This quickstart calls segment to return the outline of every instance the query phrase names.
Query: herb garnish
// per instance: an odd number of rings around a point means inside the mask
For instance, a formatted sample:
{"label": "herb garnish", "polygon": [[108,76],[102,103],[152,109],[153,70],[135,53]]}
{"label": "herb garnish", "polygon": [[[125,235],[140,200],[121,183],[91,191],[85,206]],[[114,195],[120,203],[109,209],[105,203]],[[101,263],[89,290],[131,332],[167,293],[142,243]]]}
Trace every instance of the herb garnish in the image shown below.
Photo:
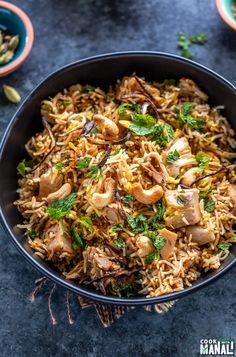
{"label": "herb garnish", "polygon": [[73,193],[72,193],[64,199],[55,200],[49,207],[47,210],[48,215],[52,218],[56,220],[58,220],[62,218],[68,214],[70,212],[77,197],[77,193],[75,192]]}
{"label": "herb garnish", "polygon": [[191,35],[188,39],[186,36],[183,32],[180,32],[178,35],[178,46],[181,50],[181,55],[186,58],[192,59],[193,56],[192,55],[189,50],[191,45],[193,44],[204,45],[208,40],[208,39],[205,32],[202,32],[196,35],[192,36]]}
{"label": "herb garnish", "polygon": [[181,55],[186,58],[192,59],[193,56],[192,55],[189,51],[189,50],[191,43],[190,41],[183,32],[180,32],[178,35],[178,46],[181,50]]}
{"label": "herb garnish", "polygon": [[145,262],[147,262],[147,260],[151,262],[155,259],[155,260],[159,260],[160,258],[160,251],[164,246],[166,243],[166,238],[160,235],[159,235],[152,231],[146,231],[144,235],[153,240],[152,241],[152,242],[157,251],[153,254],[149,255],[145,257]]}
{"label": "herb garnish", "polygon": [[154,127],[153,132],[153,140],[155,140],[157,144],[158,144],[162,147],[164,146],[171,141],[174,137],[174,130],[171,125],[167,124],[169,123],[166,123],[162,124],[158,124]]}
{"label": "herb garnish", "polygon": [[133,200],[133,196],[131,194],[127,194],[122,198],[122,202],[128,204],[130,204]]}
{"label": "herb garnish", "polygon": [[210,161],[210,158],[203,154],[205,153],[202,152],[198,152],[195,156],[196,160],[198,163],[199,168],[203,170],[207,169],[209,165]]}
{"label": "herb garnish", "polygon": [[191,128],[199,131],[205,127],[205,123],[204,119],[200,118],[196,118],[190,115],[193,109],[193,105],[191,103],[185,102],[182,106],[180,110],[178,109],[176,110],[177,114],[177,120],[181,121],[181,122],[186,124]]}
{"label": "herb garnish", "polygon": [[154,124],[155,126],[156,122],[155,118],[148,114],[132,114],[131,117],[132,122],[129,127],[131,131],[132,131],[137,135],[141,136],[144,135],[148,135],[154,132]]}
{"label": "herb garnish", "polygon": [[64,166],[64,164],[60,162],[58,162],[55,166],[56,170],[58,170],[60,172]]}
{"label": "herb garnish", "polygon": [[147,231],[148,227],[148,222],[146,217],[141,214],[135,217],[131,215],[127,217],[127,221],[130,226],[136,233],[140,233],[146,231]]}
{"label": "herb garnish", "polygon": [[115,292],[119,292],[124,293],[124,295],[128,297],[137,296],[137,294],[141,287],[140,286],[136,281],[133,282],[124,284],[113,289]]}
{"label": "herb garnish", "polygon": [[112,227],[112,231],[114,231],[114,232],[123,230],[124,225],[122,224],[124,223],[120,223]]}
{"label": "herb garnish", "polygon": [[216,206],[216,202],[214,201],[208,200],[204,200],[204,209],[208,212],[210,213],[214,211]]}
{"label": "herb garnish", "polygon": [[33,166],[33,162],[32,160],[26,161],[24,158],[24,160],[20,162],[17,166],[17,170],[18,174],[20,174],[23,178],[26,174],[26,169],[27,167],[31,168]]}
{"label": "herb garnish", "polygon": [[161,199],[156,205],[157,211],[153,217],[152,218],[150,222],[151,226],[155,229],[160,229],[160,221],[162,221],[164,217],[164,215],[166,208],[163,199]]}
{"label": "herb garnish", "polygon": [[146,264],[150,264],[155,260],[159,260],[159,257],[158,252],[153,252],[155,253],[152,253],[146,256],[145,258],[145,262]]}
{"label": "herb garnish", "polygon": [[114,242],[114,243],[118,248],[122,248],[125,247],[125,241],[121,238],[117,238]]}
{"label": "herb garnish", "polygon": [[232,244],[227,242],[222,242],[224,243],[220,243],[216,246],[221,250],[228,250]]}
{"label": "herb garnish", "polygon": [[126,116],[127,112],[126,111],[127,108],[134,109],[134,110],[137,114],[141,114],[142,112],[142,106],[139,104],[124,103],[122,104],[118,107],[118,112],[119,116],[123,117]]}
{"label": "herb garnish", "polygon": [[76,163],[76,167],[81,170],[88,167],[91,160],[91,158],[87,157],[83,158],[85,159],[79,159]]}
{"label": "herb garnish", "polygon": [[27,235],[33,240],[36,238],[37,234],[34,228],[31,229],[31,230],[27,232]]}
{"label": "herb garnish", "polygon": [[83,216],[85,217],[81,217],[77,219],[78,223],[83,227],[87,229],[90,233],[93,233],[94,232],[94,228],[93,226],[91,217],[87,216]]}
{"label": "herb garnish", "polygon": [[91,166],[88,170],[88,171],[86,175],[88,177],[90,177],[94,179],[100,179],[102,176],[102,172],[100,168],[96,165]]}
{"label": "herb garnish", "polygon": [[72,105],[71,101],[67,100],[63,100],[62,103],[63,106],[66,107],[70,105],[71,103]]}
{"label": "herb garnish", "polygon": [[202,32],[198,34],[193,36],[190,36],[189,41],[190,39],[191,43],[202,45],[204,45],[208,40],[208,39],[205,32]]}
{"label": "herb garnish", "polygon": [[75,251],[76,250],[80,248],[84,248],[86,244],[84,239],[83,238],[82,234],[78,232],[78,228],[74,227],[72,230],[72,236],[74,240],[72,243],[72,247]]}
{"label": "herb garnish", "polygon": [[168,155],[166,160],[168,164],[172,164],[180,158],[179,152],[176,150],[173,151],[168,154]]}
{"label": "herb garnish", "polygon": [[87,84],[82,88],[87,92],[90,92],[95,90],[95,87],[91,85]]}

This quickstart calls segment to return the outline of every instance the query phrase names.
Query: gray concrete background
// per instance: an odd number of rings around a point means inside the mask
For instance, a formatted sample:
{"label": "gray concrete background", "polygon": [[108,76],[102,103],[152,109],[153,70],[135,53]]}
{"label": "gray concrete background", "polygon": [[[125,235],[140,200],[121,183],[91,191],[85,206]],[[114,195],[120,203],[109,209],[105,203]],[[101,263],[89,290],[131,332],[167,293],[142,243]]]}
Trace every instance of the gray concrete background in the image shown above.
{"label": "gray concrete background", "polygon": [[[65,291],[58,287],[54,296],[52,306],[59,325],[54,327],[50,325],[47,307],[47,296],[50,288],[45,288],[34,304],[29,303],[28,296],[33,287],[33,281],[41,275],[23,259],[14,248],[1,228],[0,233],[0,355],[17,357],[28,356],[123,356],[161,356],[166,357],[199,356],[199,340],[203,338],[236,338],[236,296],[235,277],[236,267],[216,283],[198,292],[179,301],[171,311],[164,315],[146,312],[141,308],[130,312],[108,329],[103,328],[93,310],[81,310],[74,295],[72,305],[73,315],[76,321],[71,327],[67,321],[65,306]],[[213,0],[175,0],[129,0],[95,0],[34,0],[21,1],[12,1],[23,8],[31,17],[35,31],[35,45],[29,58],[19,70],[6,78],[0,80],[0,85],[6,83],[17,87],[24,98],[34,86],[52,71],[63,65],[81,58],[101,53],[125,50],[153,50],[179,53],[176,47],[178,31],[182,31],[190,35],[205,31],[210,41],[204,46],[196,46],[192,48],[195,60],[218,72],[236,84],[236,33],[226,27],[217,14]],[[0,129],[2,133],[17,108],[9,103],[0,94]]]}

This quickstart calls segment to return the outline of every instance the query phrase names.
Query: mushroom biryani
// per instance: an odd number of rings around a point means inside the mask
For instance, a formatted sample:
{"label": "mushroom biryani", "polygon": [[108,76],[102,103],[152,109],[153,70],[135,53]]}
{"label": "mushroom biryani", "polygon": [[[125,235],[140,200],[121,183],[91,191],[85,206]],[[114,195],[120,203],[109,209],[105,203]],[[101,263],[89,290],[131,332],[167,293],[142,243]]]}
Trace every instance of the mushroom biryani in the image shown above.
{"label": "mushroom biryani", "polygon": [[76,84],[41,103],[41,113],[44,130],[32,137],[26,145],[26,149],[31,159],[22,161],[17,168],[20,175],[18,192],[20,197],[15,203],[25,220],[18,228],[25,229],[30,245],[38,256],[51,262],[66,279],[73,279],[80,283],[92,285],[103,293],[127,297],[141,295],[152,297],[181,290],[189,286],[205,272],[218,268],[229,253],[232,243],[236,242],[234,227],[236,215],[236,200],[235,147],[234,132],[225,118],[220,113],[221,107],[209,107],[207,95],[190,79],[183,78],[178,81],[150,82],[133,75],[121,79],[106,92],[92,86]]}

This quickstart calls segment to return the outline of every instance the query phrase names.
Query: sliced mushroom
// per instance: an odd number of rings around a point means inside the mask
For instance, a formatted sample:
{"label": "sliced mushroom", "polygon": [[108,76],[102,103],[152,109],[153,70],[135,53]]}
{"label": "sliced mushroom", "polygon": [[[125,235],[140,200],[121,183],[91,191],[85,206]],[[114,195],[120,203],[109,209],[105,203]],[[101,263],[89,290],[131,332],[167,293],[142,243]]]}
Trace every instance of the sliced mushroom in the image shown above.
{"label": "sliced mushroom", "polygon": [[160,251],[161,257],[166,260],[170,257],[173,252],[177,237],[177,234],[164,228],[159,231],[159,235],[165,238],[166,238],[166,242],[162,249]]}
{"label": "sliced mushroom", "polygon": [[160,185],[156,185],[149,189],[145,190],[140,183],[135,183],[137,184],[133,184],[131,190],[132,195],[140,202],[144,204],[152,204],[160,200],[164,193],[164,192],[161,186]]}
{"label": "sliced mushroom", "polygon": [[55,192],[50,194],[47,196],[47,200],[48,204],[50,204],[54,201],[59,199],[63,199],[67,197],[71,192],[72,189],[70,184],[69,183],[65,183],[60,189]]}
{"label": "sliced mushroom", "polygon": [[136,241],[136,243],[138,247],[137,254],[139,257],[143,257],[148,255],[154,252],[155,250],[155,248],[152,243],[151,239],[145,236],[139,236]]}
{"label": "sliced mushroom", "polygon": [[65,235],[62,224],[61,223],[57,223],[46,228],[43,234],[43,242],[48,252],[50,258],[56,253],[62,254],[63,253],[67,253],[73,256],[74,256],[74,252],[71,246],[71,240]]}
{"label": "sliced mushroom", "polygon": [[97,208],[100,209],[107,206],[110,202],[111,203],[114,198],[115,182],[112,178],[107,178],[104,183],[104,193],[94,193],[91,199],[90,200],[93,205]]}
{"label": "sliced mushroom", "polygon": [[167,150],[162,152],[162,158],[164,162],[167,160],[169,154],[173,153],[171,152],[177,151],[180,157],[178,160],[177,160],[172,164],[168,164],[168,161],[167,164],[167,169],[170,175],[174,177],[178,176],[182,168],[186,168],[196,164],[196,161],[194,156],[192,155],[190,146],[187,139],[184,137],[180,138],[177,138],[171,146]]}
{"label": "sliced mushroom", "polygon": [[177,190],[169,190],[165,191],[165,199],[167,207],[165,214],[165,219],[167,226],[174,228],[178,228],[190,225],[193,225],[199,222],[201,217],[199,203],[199,191],[196,189],[188,189],[184,192]]}
{"label": "sliced mushroom", "polygon": [[94,122],[100,127],[102,134],[105,140],[111,140],[115,138],[119,133],[119,129],[117,125],[110,119],[103,115],[97,114],[95,114],[93,118]]}
{"label": "sliced mushroom", "polygon": [[233,205],[233,214],[236,214],[236,185],[232,184],[231,183],[228,187],[228,193],[230,197],[231,201]]}
{"label": "sliced mushroom", "polygon": [[62,183],[63,177],[55,168],[50,168],[47,172],[40,177],[39,190],[39,198],[46,198],[49,194],[54,192],[58,190],[60,187]]}
{"label": "sliced mushroom", "polygon": [[186,228],[186,235],[189,236],[187,237],[192,236],[192,241],[198,243],[198,245],[202,245],[213,241],[215,240],[215,236],[213,232],[208,228],[196,225],[194,226],[190,226]]}

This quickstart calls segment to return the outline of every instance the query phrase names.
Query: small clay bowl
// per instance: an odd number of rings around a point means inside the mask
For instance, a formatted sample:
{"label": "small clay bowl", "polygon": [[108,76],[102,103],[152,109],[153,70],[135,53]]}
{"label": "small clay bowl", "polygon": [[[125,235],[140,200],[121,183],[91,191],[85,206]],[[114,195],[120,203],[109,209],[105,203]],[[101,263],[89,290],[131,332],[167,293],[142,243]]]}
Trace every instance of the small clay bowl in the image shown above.
{"label": "small clay bowl", "polygon": [[29,54],[32,48],[34,37],[34,33],[32,24],[29,18],[24,11],[23,11],[18,7],[8,2],[4,1],[0,1],[0,30],[5,31],[11,35],[19,35],[20,39],[19,44],[11,61],[6,64],[0,66],[0,77],[4,76],[16,70],[25,61]]}
{"label": "small clay bowl", "polygon": [[236,31],[236,16],[233,12],[233,8],[234,0],[216,0],[216,5],[218,12],[225,23],[230,27]]}

